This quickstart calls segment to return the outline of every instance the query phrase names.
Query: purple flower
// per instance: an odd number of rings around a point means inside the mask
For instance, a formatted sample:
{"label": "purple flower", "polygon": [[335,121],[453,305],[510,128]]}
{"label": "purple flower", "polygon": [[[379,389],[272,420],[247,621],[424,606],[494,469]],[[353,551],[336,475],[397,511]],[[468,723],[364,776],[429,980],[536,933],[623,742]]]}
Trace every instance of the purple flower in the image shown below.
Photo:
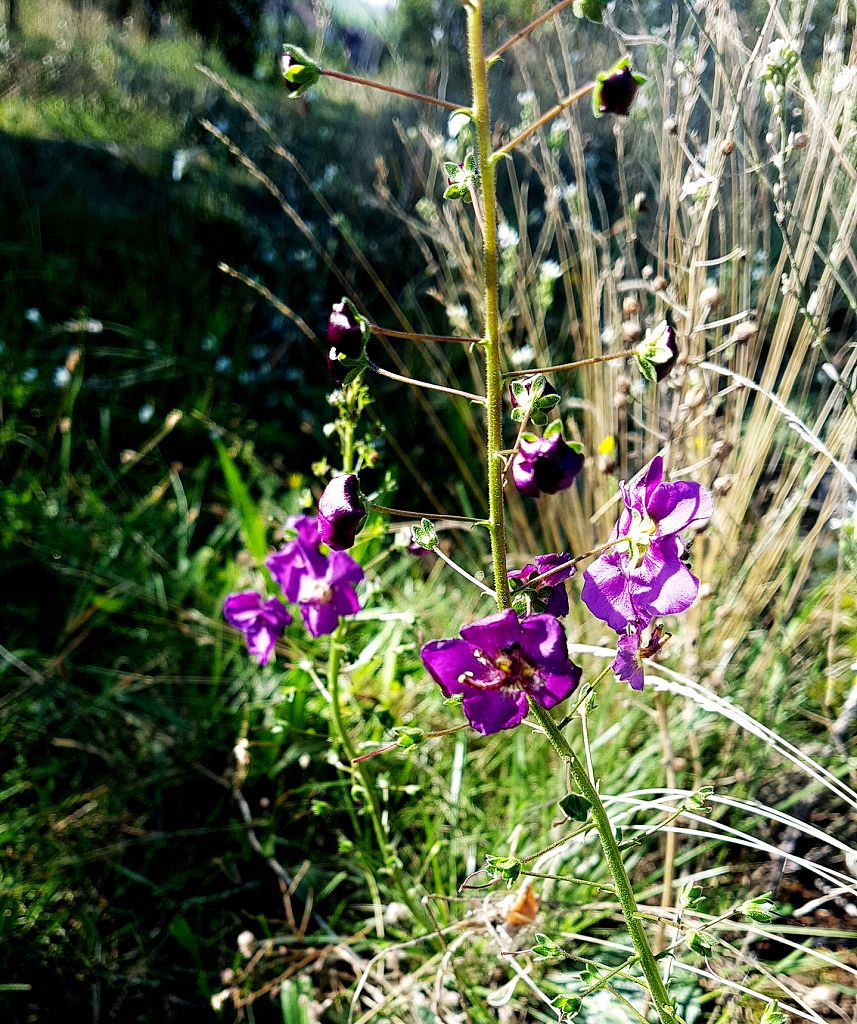
{"label": "purple flower", "polygon": [[327,332],[328,354],[328,369],[337,386],[341,386],[349,372],[357,366],[363,355],[365,346],[365,337],[363,328],[364,320],[358,313],[350,301],[344,298],[341,302],[334,304],[328,320]]}
{"label": "purple flower", "polygon": [[337,476],[328,484],[319,500],[318,507],[318,535],[333,550],[344,550],[354,545],[356,535],[366,516],[366,509],[361,500],[358,478],[354,473]]}
{"label": "purple flower", "polygon": [[691,481],[663,482],[663,459],[656,457],[638,481],[630,486],[619,484],[624,506],[609,541],[619,541],[596,560],[584,573],[583,601],[594,615],[620,633],[630,626],[643,629],[655,616],[681,613],[692,604],[698,592],[698,582],[683,562],[684,546],[677,534],[694,524],[708,520],[713,512],[711,495],[704,487]]}
{"label": "purple flower", "polygon": [[251,655],[257,658],[259,664],[264,665],[268,663],[276,642],[292,619],[284,605],[275,597],[265,600],[255,591],[244,591],[228,595],[224,603],[223,614],[228,624],[244,633],[248,650]]}
{"label": "purple flower", "polygon": [[[534,596],[545,605],[538,610],[558,618],[567,615],[569,611],[568,595],[563,583],[577,571],[574,565],[566,565],[572,557],[569,553],[536,555],[533,563],[529,563],[520,569],[507,572],[513,596],[534,590]],[[539,581],[531,588],[530,581],[561,565],[566,566],[547,578]]]}
{"label": "purple flower", "polygon": [[517,487],[523,494],[538,498],[542,493],[553,494],[570,487],[583,466],[584,456],[566,443],[558,429],[540,439],[531,435],[525,435],[512,462],[512,476]]}
{"label": "purple flower", "polygon": [[621,680],[629,683],[632,689],[640,691],[644,688],[644,675],[641,640],[641,635],[639,631],[635,630],[628,634],[620,634],[617,643],[617,655],[610,667],[616,676]]}
{"label": "purple flower", "polygon": [[625,57],[607,71],[598,74],[593,92],[593,106],[595,114],[599,117],[606,113],[623,116],[628,114],[640,84],[646,81],[645,76],[633,71],[630,60]]}
{"label": "purple flower", "polygon": [[288,520],[286,526],[296,531],[297,536],[284,544],[281,550],[270,555],[266,561],[267,567],[289,601],[296,601],[301,575],[308,569],[310,557],[318,553],[321,541],[319,534],[318,521],[315,517],[302,515]]}
{"label": "purple flower", "polygon": [[546,614],[531,615],[521,620],[511,608],[462,627],[461,638],[432,641],[422,646],[421,657],[424,665],[446,696],[463,695],[462,707],[471,726],[485,736],[518,725],[529,711],[528,696],[544,708],[551,708],[569,696],[580,680],[581,670],[569,660],[565,634],[557,618]]}
{"label": "purple flower", "polygon": [[297,593],[295,599],[299,605],[303,621],[311,635],[315,637],[332,633],[338,625],[341,617],[357,612],[360,607],[354,588],[364,577],[362,566],[344,552],[333,550],[329,557],[313,552],[299,578]]}

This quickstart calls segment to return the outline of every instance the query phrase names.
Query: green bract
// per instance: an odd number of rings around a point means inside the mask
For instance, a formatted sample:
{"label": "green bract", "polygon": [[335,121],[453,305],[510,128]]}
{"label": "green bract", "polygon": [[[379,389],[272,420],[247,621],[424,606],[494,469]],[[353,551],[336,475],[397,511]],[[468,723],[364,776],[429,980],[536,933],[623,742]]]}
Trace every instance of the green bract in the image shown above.
{"label": "green bract", "polygon": [[301,96],[311,87],[317,83],[321,75],[321,67],[299,47],[292,44],[284,43],[282,47],[283,51],[280,60],[280,69],[290,98],[295,99]]}

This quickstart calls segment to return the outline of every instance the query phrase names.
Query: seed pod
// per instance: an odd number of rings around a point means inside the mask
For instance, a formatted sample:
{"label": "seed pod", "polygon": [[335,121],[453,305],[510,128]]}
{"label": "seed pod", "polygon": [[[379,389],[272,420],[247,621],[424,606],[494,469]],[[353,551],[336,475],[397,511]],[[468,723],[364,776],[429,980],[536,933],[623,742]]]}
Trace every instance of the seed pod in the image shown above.
{"label": "seed pod", "polygon": [[747,342],[758,332],[758,326],[756,322],[752,320],[747,320],[737,325],[733,331],[730,340],[735,343],[740,344]]}
{"label": "seed pod", "polygon": [[600,473],[604,475],[611,475],[616,471],[617,465],[617,461],[615,455],[607,453],[600,453],[597,457],[597,467]]}
{"label": "seed pod", "polygon": [[626,342],[631,343],[636,342],[640,337],[642,333],[642,329],[638,321],[634,320],[628,320],[623,322],[622,327],[623,336]]}
{"label": "seed pod", "polygon": [[804,149],[808,145],[809,139],[806,133],[802,131],[795,133],[792,139],[792,147],[795,149],[800,150]]}
{"label": "seed pod", "polygon": [[630,393],[631,387],[631,380],[623,374],[621,374],[617,377],[616,384],[616,389],[617,393],[626,395]]}
{"label": "seed pod", "polygon": [[699,300],[701,306],[711,309],[715,309],[719,306],[722,299],[722,293],[717,285],[711,284],[704,288],[700,294]]}
{"label": "seed pod", "polygon": [[633,201],[633,206],[637,213],[645,213],[648,209],[648,200],[646,194],[640,191],[635,194]]}
{"label": "seed pod", "polygon": [[705,388],[701,386],[697,386],[689,389],[685,398],[684,403],[689,409],[695,409],[702,405],[706,400],[707,396]]}
{"label": "seed pod", "polygon": [[724,495],[728,494],[731,489],[733,482],[733,475],[729,474],[729,475],[720,476],[715,479],[713,483],[712,488],[715,494]]}
{"label": "seed pod", "polygon": [[623,301],[622,311],[624,317],[632,317],[637,315],[640,311],[640,304],[637,298],[633,296],[626,296]]}
{"label": "seed pod", "polygon": [[658,292],[665,291],[668,286],[668,282],[663,276],[656,276],[652,283],[653,291]]}
{"label": "seed pod", "polygon": [[734,140],[730,137],[725,140],[721,146],[721,153],[723,156],[727,156],[731,155],[735,148]]}
{"label": "seed pod", "polygon": [[663,123],[664,132],[674,135],[677,133],[677,122],[675,118],[669,116]]}

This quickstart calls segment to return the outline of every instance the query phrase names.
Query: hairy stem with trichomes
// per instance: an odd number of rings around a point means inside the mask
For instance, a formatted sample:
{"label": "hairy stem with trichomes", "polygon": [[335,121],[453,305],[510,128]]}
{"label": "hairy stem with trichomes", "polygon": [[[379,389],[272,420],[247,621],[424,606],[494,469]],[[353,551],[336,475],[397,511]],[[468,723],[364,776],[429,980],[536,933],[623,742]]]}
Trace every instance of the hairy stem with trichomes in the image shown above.
{"label": "hairy stem with trichomes", "polygon": [[[471,116],[475,127],[479,181],[483,213],[483,263],[485,318],[487,453],[490,534],[497,606],[501,611],[511,605],[506,563],[506,539],[503,497],[502,416],[503,386],[500,345],[499,288],[495,170],[498,155],[513,148],[508,146],[494,154],[492,149],[490,111],[487,76],[488,67],[483,44],[483,0],[470,0],[467,6],[469,54],[472,94]],[[632,941],[662,1024],[675,1024],[677,1018],[639,915],[634,895],[608,814],[586,771],[548,711],[531,700],[531,709],[557,753],[568,766],[572,777],[582,796],[590,803],[592,820],[598,832]]]}

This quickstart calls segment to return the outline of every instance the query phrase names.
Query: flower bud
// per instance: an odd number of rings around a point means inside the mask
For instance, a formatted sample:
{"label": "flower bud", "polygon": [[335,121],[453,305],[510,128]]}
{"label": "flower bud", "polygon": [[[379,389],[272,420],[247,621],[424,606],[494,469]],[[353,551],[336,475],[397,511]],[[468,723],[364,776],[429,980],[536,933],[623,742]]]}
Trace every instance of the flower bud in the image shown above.
{"label": "flower bud", "polygon": [[344,298],[341,302],[334,304],[328,321],[327,332],[328,354],[328,369],[337,386],[341,386],[349,372],[362,362],[365,350],[366,336],[364,327],[365,321],[358,313],[350,301]]}
{"label": "flower bud", "polygon": [[547,413],[559,403],[560,399],[559,393],[540,372],[510,381],[509,389],[513,420],[520,423],[526,418],[535,425],[545,425],[549,419]]}
{"label": "flower bud", "polygon": [[354,473],[337,476],[327,485],[318,503],[318,531],[321,538],[332,550],[339,551],[345,550],[353,546],[356,536],[366,516],[366,509],[361,498],[358,479]]}
{"label": "flower bud", "polygon": [[554,420],[542,439],[531,435],[525,435],[512,463],[512,477],[520,492],[531,497],[539,497],[542,493],[555,494],[570,487],[583,466],[584,456],[577,446],[571,447],[564,440],[559,422]]}
{"label": "flower bud", "polygon": [[623,116],[628,114],[640,84],[646,81],[646,77],[633,71],[629,58],[623,58],[607,71],[598,74],[593,92],[593,105],[595,116],[599,117],[606,113]]}
{"label": "flower bud", "polygon": [[758,326],[756,322],[752,320],[747,320],[737,325],[733,331],[730,340],[735,343],[740,344],[747,342],[758,332]]}
{"label": "flower bud", "polygon": [[311,87],[317,83],[321,74],[321,68],[301,49],[291,44],[283,44],[283,51],[279,61],[281,73],[290,98],[295,99],[301,96]]}
{"label": "flower bud", "polygon": [[722,294],[717,285],[711,284],[704,288],[701,292],[699,297],[700,305],[711,309],[715,309],[719,306],[722,299]]}

